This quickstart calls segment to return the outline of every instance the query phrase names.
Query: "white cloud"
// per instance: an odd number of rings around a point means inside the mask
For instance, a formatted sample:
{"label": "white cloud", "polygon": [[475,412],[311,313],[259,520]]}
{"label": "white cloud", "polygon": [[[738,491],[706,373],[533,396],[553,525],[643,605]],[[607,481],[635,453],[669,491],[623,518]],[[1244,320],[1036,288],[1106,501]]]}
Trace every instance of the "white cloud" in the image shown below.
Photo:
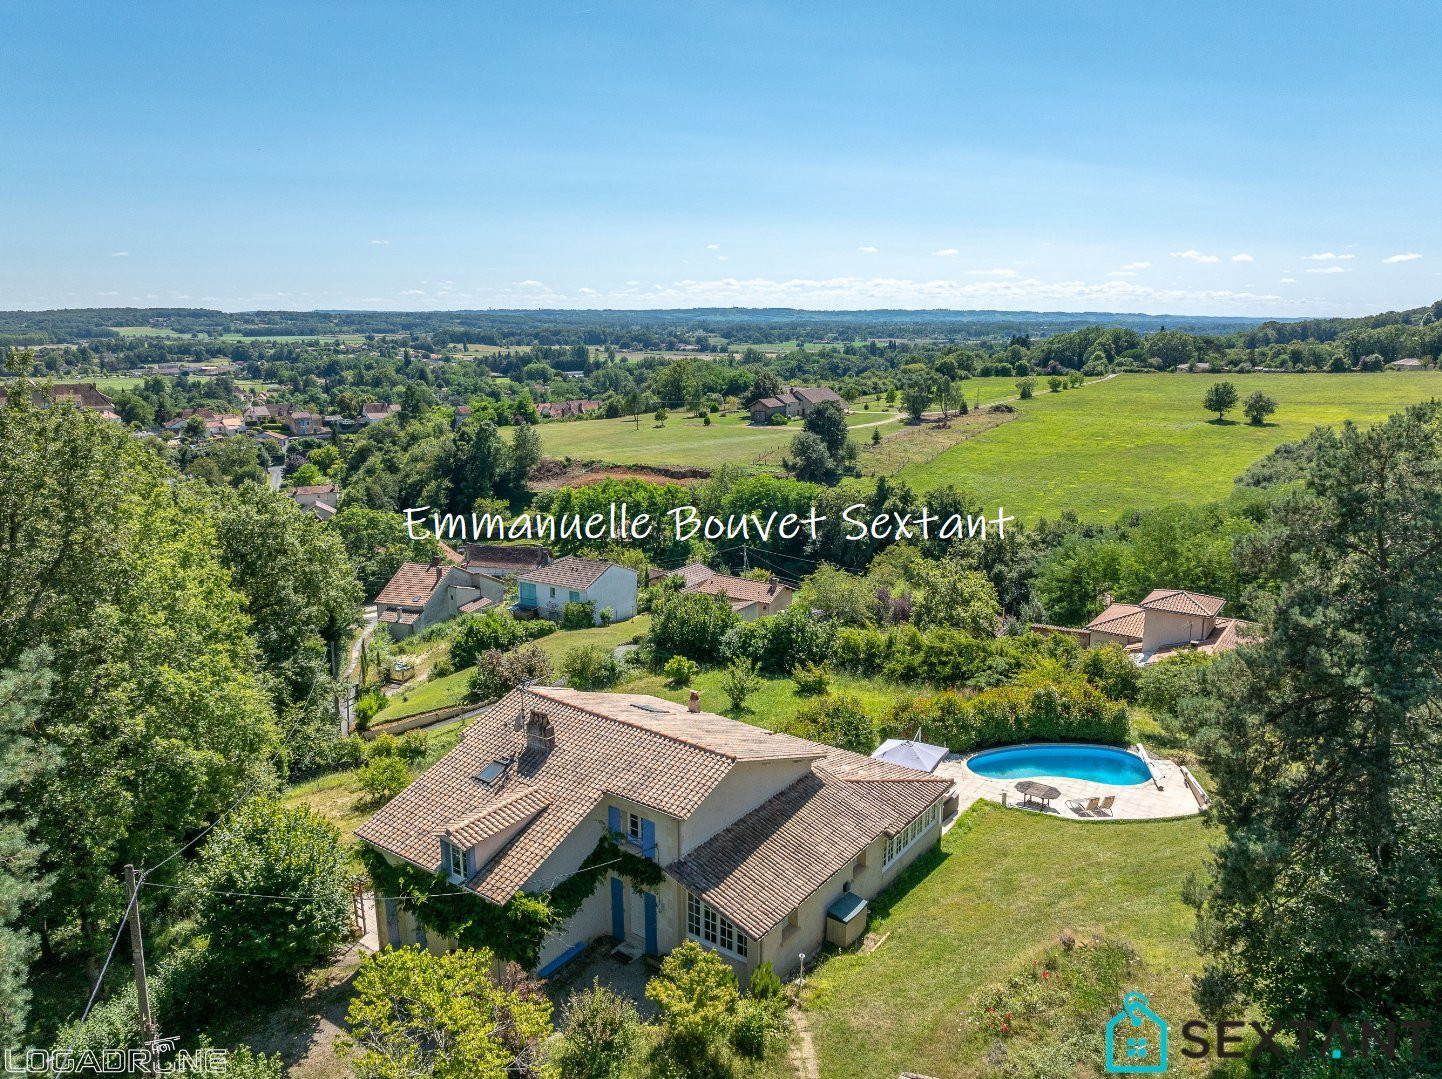
{"label": "white cloud", "polygon": [[1106,276],[1113,277],[1130,277],[1136,275],[1136,271],[1128,270],[1121,270],[1109,271]]}
{"label": "white cloud", "polygon": [[597,290],[589,287],[581,287],[578,292],[583,295],[592,296],[598,295]]}
{"label": "white cloud", "polygon": [[976,276],[1014,278],[1018,276],[1018,270],[1007,268],[993,268],[995,269],[975,270],[968,271],[969,275]]}
{"label": "white cloud", "polygon": [[857,250],[862,253],[871,254],[878,253],[879,249],[878,247],[871,245],[861,245]]}
{"label": "white cloud", "polygon": [[129,251],[115,251],[117,252],[112,252],[110,257],[114,258],[123,257],[129,257]]}
{"label": "white cloud", "polygon": [[718,243],[711,243],[706,245],[707,250],[719,250],[720,246]]}
{"label": "white cloud", "polygon": [[1335,253],[1327,252],[1313,254],[1302,256],[1304,260],[1313,261],[1331,261],[1348,260],[1356,258],[1355,254],[1349,253]]}
{"label": "white cloud", "polygon": [[1306,272],[1314,274],[1333,274],[1346,272],[1345,268],[1337,265],[1332,265],[1323,267],[1308,268]]}
{"label": "white cloud", "polygon": [[955,248],[942,248],[932,252],[934,257],[952,257],[959,254],[959,250]]}
{"label": "white cloud", "polygon": [[1285,284],[1295,283],[1296,278],[1290,277],[1284,277],[1280,279],[1280,283]]}
{"label": "white cloud", "polygon": [[730,256],[723,255],[718,255],[717,258],[718,261],[728,261]]}
{"label": "white cloud", "polygon": [[1171,257],[1184,259],[1201,263],[1215,263],[1220,261],[1219,256],[1204,254],[1194,249],[1187,249],[1189,250],[1178,252],[1172,252]]}
{"label": "white cloud", "polygon": [[1405,262],[1420,259],[1423,255],[1413,252],[1392,255],[1381,260],[1384,264],[1392,264]]}
{"label": "white cloud", "polygon": [[373,239],[368,242],[372,245],[389,245],[390,241],[386,239]]}
{"label": "white cloud", "polygon": [[425,295],[425,291],[421,289],[412,289],[408,290],[402,290],[398,295],[407,296],[418,296]]}
{"label": "white cloud", "polygon": [[1231,261],[1236,262],[1253,262],[1254,260],[1253,256],[1248,253],[1238,253],[1231,256]]}
{"label": "white cloud", "polygon": [[1148,261],[1137,261],[1124,265],[1123,270],[1129,271],[1142,270],[1151,268],[1152,263]]}

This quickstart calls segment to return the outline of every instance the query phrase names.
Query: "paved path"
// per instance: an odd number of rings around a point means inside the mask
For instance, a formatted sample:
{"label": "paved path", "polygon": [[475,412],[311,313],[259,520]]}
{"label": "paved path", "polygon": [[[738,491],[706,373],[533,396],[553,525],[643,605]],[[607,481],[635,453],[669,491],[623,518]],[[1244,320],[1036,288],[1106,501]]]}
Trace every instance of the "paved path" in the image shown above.
{"label": "paved path", "polygon": [[[1177,765],[1172,761],[1153,758],[1153,764],[1163,784],[1161,791],[1151,782],[1128,786],[1119,786],[1061,777],[1035,777],[1061,791],[1061,796],[1047,810],[1031,804],[1029,810],[1075,820],[1152,819],[1200,814],[1201,808],[1187,786]],[[959,810],[963,812],[981,797],[1002,803],[1004,793],[1007,804],[1020,806],[1021,796],[1014,787],[1018,780],[989,779],[975,774],[967,768],[961,755],[949,754],[937,767],[936,774],[953,780],[953,790],[959,797]],[[1067,802],[1113,795],[1117,798],[1109,815],[1091,815],[1075,811]]]}

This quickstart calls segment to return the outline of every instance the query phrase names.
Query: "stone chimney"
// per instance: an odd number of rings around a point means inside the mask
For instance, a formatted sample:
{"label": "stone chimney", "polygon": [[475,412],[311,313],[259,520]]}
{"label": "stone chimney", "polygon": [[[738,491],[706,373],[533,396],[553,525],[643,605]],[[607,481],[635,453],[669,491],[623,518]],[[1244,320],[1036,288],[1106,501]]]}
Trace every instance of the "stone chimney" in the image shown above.
{"label": "stone chimney", "polygon": [[779,578],[773,575],[768,578],[768,594],[774,595],[776,592],[780,584]]}
{"label": "stone chimney", "polygon": [[438,568],[440,559],[439,551],[431,555],[429,566],[433,569]]}
{"label": "stone chimney", "polygon": [[687,707],[689,712],[694,713],[699,713],[701,709],[700,699],[701,695],[699,691],[692,689],[690,693]]}

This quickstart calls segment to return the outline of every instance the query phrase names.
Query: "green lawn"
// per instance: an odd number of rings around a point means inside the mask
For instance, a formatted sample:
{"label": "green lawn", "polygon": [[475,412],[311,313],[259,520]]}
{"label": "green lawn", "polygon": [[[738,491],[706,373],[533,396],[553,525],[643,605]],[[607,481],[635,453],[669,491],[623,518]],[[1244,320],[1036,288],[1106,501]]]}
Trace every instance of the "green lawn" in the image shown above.
{"label": "green lawn", "polygon": [[[715,415],[709,427],[699,419],[673,411],[662,428],[649,416],[641,416],[639,428],[628,418],[544,423],[540,428],[543,451],[549,456],[625,465],[698,466],[710,468],[727,463],[779,470],[781,457],[801,428],[799,422],[773,427],[752,427],[746,414]],[[846,417],[852,427],[881,422],[884,431],[897,426],[896,410],[869,404]],[[855,437],[870,438],[870,428],[862,428]]]}
{"label": "green lawn", "polygon": [[[1081,940],[1098,933],[1134,944],[1146,968],[1135,988],[1147,993],[1159,1013],[1172,1018],[1194,1015],[1189,980],[1201,963],[1189,939],[1194,915],[1179,899],[1185,879],[1204,865],[1209,837],[1200,819],[1102,824],[1063,821],[980,802],[967,812],[912,884],[892,890],[873,905],[872,930],[890,935],[870,956],[851,953],[832,956],[807,978],[806,1007],[822,1074],[829,1079],[892,1079],[905,1070],[945,1079],[997,1074],[965,1027],[964,1016],[972,999],[1057,943],[1061,930],[1071,928]],[[1176,1057],[1174,1070],[1185,1070],[1185,1061]]]}
{"label": "green lawn", "polygon": [[[723,672],[714,669],[701,672],[689,687],[673,689],[662,675],[641,674],[618,687],[620,691],[650,694],[677,702],[686,702],[692,689],[701,691],[703,709],[771,729],[783,729],[802,707],[814,699],[797,695],[793,681],[784,677],[764,678],[759,689],[748,701],[744,711],[734,711],[721,685]],[[920,691],[874,679],[865,679],[845,674],[833,674],[830,693],[856,695],[870,714],[879,718],[901,697]]]}
{"label": "green lawn", "polygon": [[[423,712],[458,705],[464,700],[470,673],[469,669],[425,682],[392,697],[386,707],[373,718],[373,726]],[[627,643],[636,635],[645,633],[649,627],[649,615],[639,615],[633,619],[603,627],[571,631],[559,630],[536,641],[556,667],[567,649],[588,644],[597,644],[611,648]]]}
{"label": "green lawn", "polygon": [[1220,377],[1196,374],[1125,375],[1057,394],[1048,393],[1042,379],[1035,399],[1019,404],[1019,418],[944,451],[929,461],[905,466],[899,476],[920,492],[950,482],[973,491],[987,507],[1004,506],[1008,513],[1026,521],[1072,509],[1085,519],[1109,521],[1130,510],[1179,501],[1211,500],[1226,496],[1237,474],[1281,443],[1299,439],[1319,424],[1337,424],[1347,419],[1373,423],[1411,403],[1442,394],[1442,372],[1230,376],[1242,399],[1259,389],[1278,401],[1279,408],[1265,427],[1248,426],[1238,410],[1221,426],[1201,407],[1206,388]]}

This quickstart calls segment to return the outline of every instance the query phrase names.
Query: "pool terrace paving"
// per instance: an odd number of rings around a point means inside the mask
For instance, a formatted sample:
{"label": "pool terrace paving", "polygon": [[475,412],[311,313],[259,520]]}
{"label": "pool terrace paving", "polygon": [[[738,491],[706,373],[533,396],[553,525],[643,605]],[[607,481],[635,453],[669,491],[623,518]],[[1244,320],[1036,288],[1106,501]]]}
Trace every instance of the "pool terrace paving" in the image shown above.
{"label": "pool terrace paving", "polygon": [[[1115,785],[1063,777],[1045,776],[1028,777],[1054,787],[1062,793],[1046,808],[1034,802],[1023,805],[1022,796],[1015,788],[1022,778],[992,779],[978,775],[965,766],[966,757],[952,753],[938,764],[934,774],[953,780],[953,792],[959,799],[958,813],[963,812],[979,799],[984,798],[1021,809],[1077,820],[1135,820],[1182,817],[1200,813],[1202,808],[1187,786],[1180,768],[1172,761],[1153,757],[1152,764],[1163,789],[1150,782],[1133,785]],[[1083,804],[1091,798],[1116,796],[1111,811],[1107,813],[1078,812],[1070,803],[1076,801]]]}

